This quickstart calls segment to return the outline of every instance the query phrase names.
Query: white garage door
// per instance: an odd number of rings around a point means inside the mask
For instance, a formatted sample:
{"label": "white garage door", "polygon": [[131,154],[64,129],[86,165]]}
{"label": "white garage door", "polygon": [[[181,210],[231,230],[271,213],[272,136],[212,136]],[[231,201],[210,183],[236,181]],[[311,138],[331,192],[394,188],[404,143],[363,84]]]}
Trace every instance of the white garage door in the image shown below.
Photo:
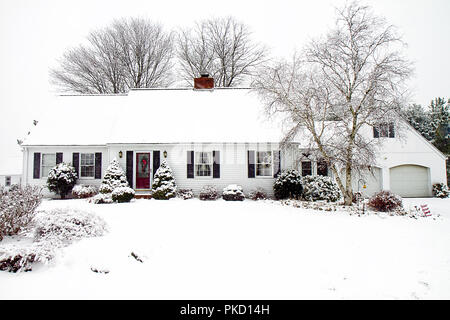
{"label": "white garage door", "polygon": [[403,197],[426,197],[430,196],[430,190],[428,168],[420,166],[412,165],[402,165],[390,169],[390,188],[392,192],[399,195]]}
{"label": "white garage door", "polygon": [[[382,182],[381,170],[380,168],[372,167],[371,171],[366,171],[360,175],[355,174],[352,186],[354,192],[361,191],[364,197],[369,197],[375,193],[381,191],[382,185],[381,180]],[[365,184],[366,188],[362,188]]]}

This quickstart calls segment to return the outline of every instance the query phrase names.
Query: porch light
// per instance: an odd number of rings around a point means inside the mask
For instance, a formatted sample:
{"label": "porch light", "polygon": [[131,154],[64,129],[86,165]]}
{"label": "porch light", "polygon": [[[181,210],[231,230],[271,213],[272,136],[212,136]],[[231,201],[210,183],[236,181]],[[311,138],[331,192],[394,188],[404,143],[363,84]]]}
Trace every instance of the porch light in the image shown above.
{"label": "porch light", "polygon": [[164,158],[167,158],[167,152],[166,149],[163,153]]}
{"label": "porch light", "polygon": [[122,158],[123,154],[123,152],[121,151],[119,151],[119,158]]}

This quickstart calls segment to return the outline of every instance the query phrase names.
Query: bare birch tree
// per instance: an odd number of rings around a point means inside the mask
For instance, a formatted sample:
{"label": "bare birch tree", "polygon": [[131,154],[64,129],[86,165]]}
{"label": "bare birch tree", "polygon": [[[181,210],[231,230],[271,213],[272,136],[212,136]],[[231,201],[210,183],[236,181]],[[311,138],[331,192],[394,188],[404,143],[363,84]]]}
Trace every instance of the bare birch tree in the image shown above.
{"label": "bare birch tree", "polygon": [[132,88],[138,88],[161,87],[169,85],[174,79],[171,73],[173,53],[173,35],[164,31],[161,25],[152,23],[146,20],[137,18],[116,20],[108,27],[91,32],[88,37],[87,45],[83,45],[67,50],[61,59],[58,67],[50,71],[51,82],[57,86],[59,90],[80,93],[120,93],[125,92]]}
{"label": "bare birch tree", "polygon": [[242,82],[255,73],[257,67],[261,65],[266,59],[268,51],[266,47],[260,44],[254,42],[251,38],[251,32],[247,26],[231,17],[200,21],[194,28],[182,30],[178,35],[177,48],[177,54],[179,62],[181,66],[181,72],[183,79],[192,84],[192,79],[203,73],[208,73],[215,79],[215,86],[222,87],[232,87]]}
{"label": "bare birch tree", "polygon": [[336,26],[325,37],[312,40],[301,53],[295,55],[291,62],[282,61],[264,69],[254,81],[254,85],[265,103],[267,112],[271,114],[282,114],[289,129],[283,142],[289,142],[300,136],[309,139],[311,149],[327,162],[344,197],[345,205],[351,205],[353,193],[352,186],[352,177],[355,171],[369,168],[374,163],[377,144],[380,139],[373,139],[368,130],[382,123],[395,123],[398,129],[400,124],[398,115],[405,91],[405,83],[412,71],[410,63],[402,56],[401,51],[403,44],[394,27],[386,24],[385,19],[374,15],[369,7],[359,5],[355,2],[337,10]]}

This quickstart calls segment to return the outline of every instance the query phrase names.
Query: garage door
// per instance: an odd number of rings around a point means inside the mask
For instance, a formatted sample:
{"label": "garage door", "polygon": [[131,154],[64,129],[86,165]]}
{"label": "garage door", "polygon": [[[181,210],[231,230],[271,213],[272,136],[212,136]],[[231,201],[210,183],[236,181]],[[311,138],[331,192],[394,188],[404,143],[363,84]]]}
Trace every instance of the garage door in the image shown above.
{"label": "garage door", "polygon": [[429,173],[428,168],[420,166],[412,165],[402,165],[390,169],[390,188],[392,192],[399,195],[403,197],[426,197],[430,196]]}
{"label": "garage door", "polygon": [[[353,181],[352,186],[354,192],[361,191],[364,197],[369,197],[375,193],[381,191],[382,184],[381,168],[372,167],[371,171],[366,171],[360,175],[356,174]],[[366,188],[362,188],[365,184]]]}

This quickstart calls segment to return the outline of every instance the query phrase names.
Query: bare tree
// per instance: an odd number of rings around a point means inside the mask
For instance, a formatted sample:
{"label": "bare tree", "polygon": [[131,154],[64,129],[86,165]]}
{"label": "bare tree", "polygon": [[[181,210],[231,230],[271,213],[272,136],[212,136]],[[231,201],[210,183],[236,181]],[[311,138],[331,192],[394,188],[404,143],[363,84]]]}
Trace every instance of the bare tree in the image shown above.
{"label": "bare tree", "polygon": [[283,142],[289,142],[299,136],[310,139],[310,144],[319,157],[323,158],[329,165],[347,205],[352,204],[352,176],[355,170],[367,169],[374,164],[377,144],[380,139],[373,139],[368,133],[369,129],[382,123],[395,123],[399,129],[398,112],[404,96],[405,81],[411,74],[411,66],[400,53],[402,43],[393,26],[388,26],[383,18],[374,15],[369,7],[359,5],[354,2],[336,11],[338,15],[335,28],[324,37],[311,41],[300,54],[296,54],[291,62],[282,61],[264,69],[253,84],[264,101],[269,114],[280,114],[284,116],[288,131]]}
{"label": "bare tree", "polygon": [[261,65],[266,59],[268,50],[267,48],[251,40],[251,32],[247,26],[231,17],[200,21],[194,28],[182,30],[178,35],[177,48],[177,54],[181,67],[181,72],[185,81],[191,83],[193,78],[205,72],[214,77],[216,86],[221,87],[232,87],[242,82],[249,76],[254,74],[257,67]]}
{"label": "bare tree", "polygon": [[118,93],[125,92],[131,88],[144,88],[166,86],[173,82],[171,73],[173,52],[173,34],[164,32],[161,25],[152,23],[146,20],[132,18],[130,19],[115,20],[111,26],[91,32],[87,39],[89,43],[68,50],[63,56],[58,67],[50,71],[51,82],[57,86],[60,90],[81,93]]}

